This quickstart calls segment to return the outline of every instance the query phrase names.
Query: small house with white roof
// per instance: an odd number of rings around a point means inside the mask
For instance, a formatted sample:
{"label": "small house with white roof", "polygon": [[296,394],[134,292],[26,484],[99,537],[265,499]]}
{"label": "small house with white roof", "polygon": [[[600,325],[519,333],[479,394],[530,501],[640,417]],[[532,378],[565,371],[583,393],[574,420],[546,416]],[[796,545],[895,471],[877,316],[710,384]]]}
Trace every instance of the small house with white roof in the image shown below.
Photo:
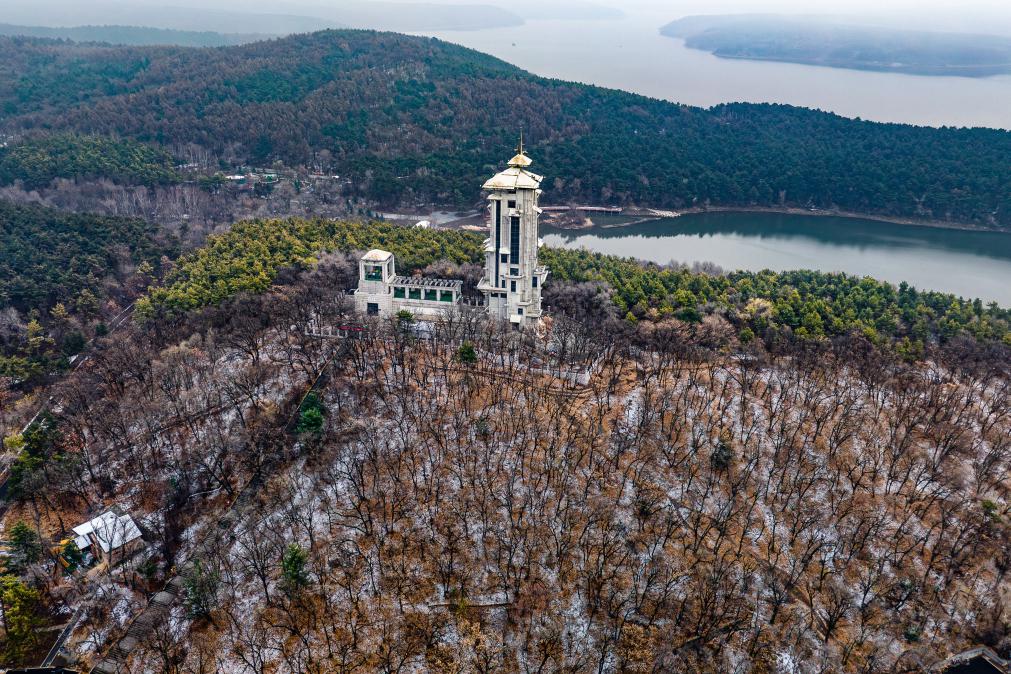
{"label": "small house with white roof", "polygon": [[144,544],[141,531],[130,516],[110,510],[85,523],[73,528],[74,542],[81,551],[90,554],[100,562],[112,562],[130,557],[142,548]]}

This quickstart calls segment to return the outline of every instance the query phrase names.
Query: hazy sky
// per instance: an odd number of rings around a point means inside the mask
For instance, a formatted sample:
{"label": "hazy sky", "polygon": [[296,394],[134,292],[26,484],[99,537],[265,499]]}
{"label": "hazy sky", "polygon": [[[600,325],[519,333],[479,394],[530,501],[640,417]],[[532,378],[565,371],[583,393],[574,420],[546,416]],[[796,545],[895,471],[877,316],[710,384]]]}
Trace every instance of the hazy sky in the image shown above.
{"label": "hazy sky", "polygon": [[[537,7],[575,5],[586,3],[615,7],[629,13],[647,13],[665,21],[691,14],[711,14],[753,12],[862,15],[862,19],[922,29],[1011,32],[1011,0],[536,0]],[[256,7],[259,11],[299,13],[313,6],[339,7],[343,0],[169,0],[158,4],[183,4],[206,7],[212,6],[239,9]],[[511,0],[397,0],[403,2],[449,4],[486,4],[500,6],[522,16],[526,2],[515,2]],[[133,0],[137,2],[147,2],[151,0]]]}
{"label": "hazy sky", "polygon": [[[1011,3],[1007,0],[537,0],[537,6],[553,5],[560,6],[584,3],[616,7],[628,11],[646,11],[674,15],[706,13],[753,12],[827,13],[889,13],[908,12],[911,16],[939,12],[948,16],[958,14],[971,16],[980,13],[1011,17]],[[339,8],[345,0],[121,0],[125,4],[140,6],[197,6],[259,11],[284,12],[316,6]],[[522,14],[525,3],[508,0],[363,0],[369,2],[402,2],[444,4],[496,5],[507,8],[518,14]],[[4,0],[4,4],[10,6],[34,6],[47,3],[43,0]]]}
{"label": "hazy sky", "polygon": [[[1011,34],[1011,0],[529,0],[517,2],[513,0],[391,0],[397,2],[448,4],[493,5],[522,16],[525,10],[543,12],[545,8],[594,4],[614,7],[660,25],[685,15],[754,12],[846,15],[864,22],[921,29],[950,30]],[[0,19],[18,23],[33,22],[45,25],[72,25],[79,16],[91,21],[111,24],[142,20],[151,12],[182,7],[216,10],[309,16],[335,16],[341,7],[356,2],[381,2],[385,0],[92,0],[0,0]],[[127,7],[133,11],[119,12],[108,7]]]}
{"label": "hazy sky", "polygon": [[[758,13],[782,13],[862,15],[868,19],[879,18],[891,24],[907,23],[918,28],[928,26],[939,30],[960,29],[988,30],[995,22],[998,26],[1011,29],[1011,0],[588,0],[594,4],[615,7],[627,12],[643,12],[675,18],[691,14]],[[506,7],[521,15],[524,3],[509,2],[505,0],[404,0],[411,2],[424,2],[431,1],[461,4],[492,4]],[[578,3],[579,0],[538,0],[537,5],[562,5]],[[280,4],[292,0],[278,0]]]}

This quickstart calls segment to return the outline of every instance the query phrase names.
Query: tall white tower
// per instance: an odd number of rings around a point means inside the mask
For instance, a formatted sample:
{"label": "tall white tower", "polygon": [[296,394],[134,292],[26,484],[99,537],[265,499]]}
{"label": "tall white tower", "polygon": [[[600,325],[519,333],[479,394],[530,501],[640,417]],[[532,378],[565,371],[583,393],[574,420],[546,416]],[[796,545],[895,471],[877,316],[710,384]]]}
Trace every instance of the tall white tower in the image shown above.
{"label": "tall white tower", "polygon": [[508,168],[486,182],[483,188],[489,192],[489,238],[486,242],[486,273],[478,288],[485,296],[489,314],[522,327],[539,324],[542,315],[541,302],[541,289],[548,275],[548,270],[538,264],[538,218],[541,211],[538,206],[542,177],[527,170],[533,161],[524,153],[522,135],[517,153],[509,162]]}

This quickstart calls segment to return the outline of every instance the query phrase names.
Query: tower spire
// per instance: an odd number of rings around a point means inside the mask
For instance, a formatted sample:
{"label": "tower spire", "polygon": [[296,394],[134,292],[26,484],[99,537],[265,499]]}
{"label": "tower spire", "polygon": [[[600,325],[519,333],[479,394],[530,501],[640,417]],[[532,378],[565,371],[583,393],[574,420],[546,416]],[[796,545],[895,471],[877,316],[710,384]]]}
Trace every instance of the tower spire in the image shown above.
{"label": "tower spire", "polygon": [[519,144],[516,149],[517,153],[509,162],[509,166],[514,167],[525,168],[529,166],[534,162],[525,154],[524,135],[522,126],[520,130]]}

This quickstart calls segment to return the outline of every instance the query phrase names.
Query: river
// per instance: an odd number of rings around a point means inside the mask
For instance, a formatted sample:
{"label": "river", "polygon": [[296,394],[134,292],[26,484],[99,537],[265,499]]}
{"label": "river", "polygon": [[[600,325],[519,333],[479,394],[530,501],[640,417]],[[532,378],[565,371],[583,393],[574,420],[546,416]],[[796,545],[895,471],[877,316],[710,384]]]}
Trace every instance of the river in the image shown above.
{"label": "river", "polygon": [[683,41],[659,35],[659,27],[678,17],[678,13],[635,12],[615,20],[531,20],[521,26],[468,32],[450,31],[425,33],[493,55],[536,74],[624,90],[674,102],[707,107],[718,103],[739,101],[787,103],[870,120],[936,126],[984,126],[1011,129],[1011,75],[986,78],[934,77],[850,70],[785,63],[724,59],[685,46]]}
{"label": "river", "polygon": [[719,212],[690,215],[629,226],[597,226],[590,229],[572,230],[554,229],[542,223],[539,231],[547,246],[579,248],[656,262],[712,262],[727,270],[770,270],[811,269],[872,277],[897,284],[904,281],[918,288],[941,291],[1011,307],[1011,233],[970,231],[895,224],[852,218],[805,215]]}
{"label": "river", "polygon": [[[431,35],[493,55],[539,75],[615,88],[681,103],[704,106],[733,101],[788,103],[871,120],[937,126],[987,126],[1011,129],[1011,76],[984,78],[934,77],[850,70],[784,63],[721,59],[659,34],[659,27],[678,17],[676,11],[669,14],[631,11],[622,18],[609,21],[579,20],[531,20],[521,26],[469,32],[439,32]],[[726,269],[813,269],[844,272],[992,301],[1011,308],[1011,234],[939,229],[834,217],[738,213],[710,213],[632,226],[574,231],[554,230],[541,224],[546,244],[580,247],[659,262],[711,261]]]}

